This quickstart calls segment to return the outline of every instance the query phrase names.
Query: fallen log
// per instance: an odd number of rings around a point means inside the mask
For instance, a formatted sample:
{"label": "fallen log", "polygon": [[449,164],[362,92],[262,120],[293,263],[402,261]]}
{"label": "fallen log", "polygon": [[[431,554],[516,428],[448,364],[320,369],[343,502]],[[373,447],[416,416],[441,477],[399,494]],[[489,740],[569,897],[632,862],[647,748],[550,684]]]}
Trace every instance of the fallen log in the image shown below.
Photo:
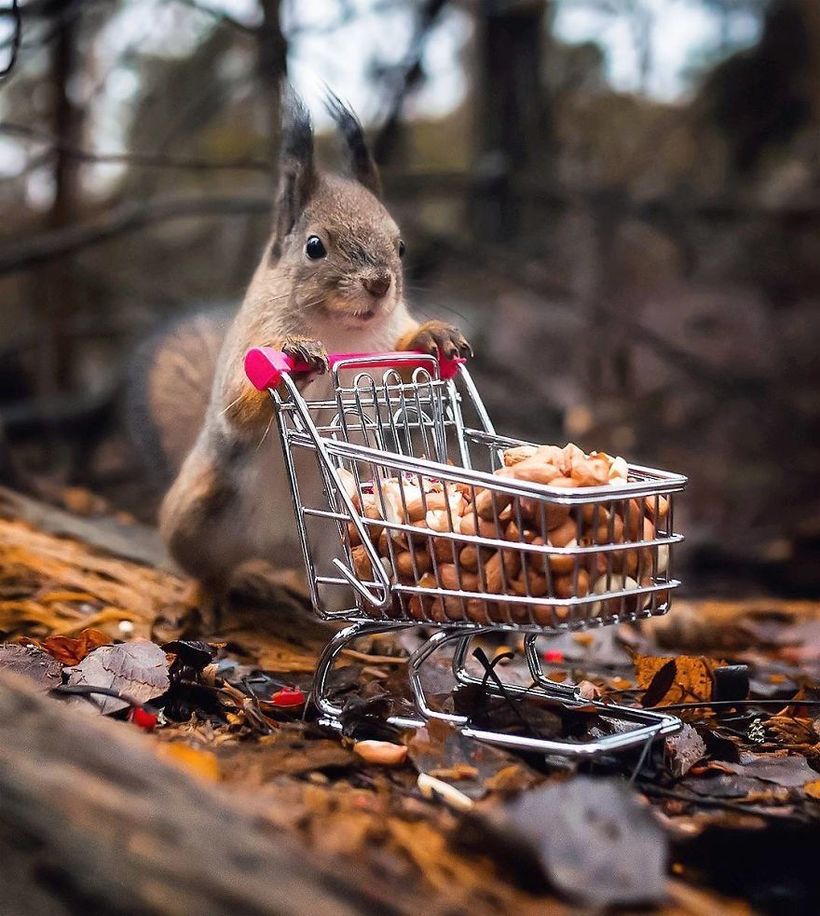
{"label": "fallen log", "polygon": [[92,718],[46,696],[37,695],[24,679],[0,672],[0,880],[0,909],[5,916],[48,916],[81,912],[100,914],[250,914],[400,912],[405,911],[373,877],[345,863],[343,868],[313,855],[265,821],[244,801],[199,781],[154,755],[149,739],[111,721]]}

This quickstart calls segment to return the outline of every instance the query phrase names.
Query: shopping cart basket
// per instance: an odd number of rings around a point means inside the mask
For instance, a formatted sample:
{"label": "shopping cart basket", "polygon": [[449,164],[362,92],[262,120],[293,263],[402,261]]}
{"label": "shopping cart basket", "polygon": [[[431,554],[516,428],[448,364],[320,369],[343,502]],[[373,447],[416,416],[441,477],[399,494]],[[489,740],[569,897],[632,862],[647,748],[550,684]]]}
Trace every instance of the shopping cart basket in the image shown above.
{"label": "shopping cart basket", "polygon": [[[359,637],[419,625],[435,630],[407,660],[415,713],[387,718],[392,725],[415,728],[434,718],[449,721],[467,735],[504,746],[584,757],[642,743],[680,728],[678,718],[654,711],[596,702],[603,733],[591,740],[553,739],[507,733],[477,725],[466,715],[431,706],[423,682],[423,664],[443,645],[455,642],[452,665],[456,685],[480,685],[492,695],[539,697],[568,706],[590,706],[574,685],[552,681],[543,672],[537,638],[665,614],[678,581],[671,574],[671,548],[682,539],[673,529],[673,497],[687,482],[679,475],[630,464],[625,479],[597,486],[561,488],[493,474],[502,464],[505,450],[528,443],[497,435],[463,360],[447,360],[417,353],[331,354],[320,398],[307,400],[301,392],[310,367],[270,348],[255,348],[246,355],[246,373],[256,388],[270,392],[277,421],[312,603],[320,617],[349,622],[329,643],[318,664],[312,695],[322,722],[340,729],[343,710],[331,700],[331,678],[337,655]],[[503,683],[471,669],[468,652],[473,637],[493,631],[521,632],[532,685]],[[557,516],[577,534],[562,543],[532,534],[554,529]],[[471,508],[460,518],[453,507],[459,499]]]}

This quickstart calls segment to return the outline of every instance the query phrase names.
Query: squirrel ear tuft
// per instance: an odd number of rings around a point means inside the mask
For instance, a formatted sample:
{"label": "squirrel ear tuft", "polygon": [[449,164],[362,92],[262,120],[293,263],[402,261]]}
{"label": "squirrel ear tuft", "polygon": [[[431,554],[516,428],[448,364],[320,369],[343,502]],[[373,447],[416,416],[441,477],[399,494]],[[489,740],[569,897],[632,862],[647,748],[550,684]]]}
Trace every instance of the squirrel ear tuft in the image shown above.
{"label": "squirrel ear tuft", "polygon": [[317,175],[314,158],[314,136],[310,115],[302,100],[288,85],[283,92],[281,101],[282,121],[279,172],[279,184],[276,214],[276,228],[274,246],[274,255],[278,256],[282,243],[293,227],[315,189],[317,181]]}
{"label": "squirrel ear tuft", "polygon": [[326,92],[325,105],[345,141],[349,153],[351,169],[354,177],[377,197],[381,197],[382,189],[378,170],[367,144],[361,123],[351,109],[328,88]]}

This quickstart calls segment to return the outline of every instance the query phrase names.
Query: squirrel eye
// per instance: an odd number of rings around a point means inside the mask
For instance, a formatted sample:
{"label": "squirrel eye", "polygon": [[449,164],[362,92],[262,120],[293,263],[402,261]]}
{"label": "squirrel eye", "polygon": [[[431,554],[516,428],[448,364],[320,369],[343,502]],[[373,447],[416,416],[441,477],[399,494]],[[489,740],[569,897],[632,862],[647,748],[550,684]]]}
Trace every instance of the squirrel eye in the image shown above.
{"label": "squirrel eye", "polygon": [[405,244],[403,240],[399,240],[398,247],[398,252],[400,258],[404,256],[406,248]]}
{"label": "squirrel eye", "polygon": [[324,245],[318,236],[313,235],[308,238],[306,243],[305,250],[308,257],[312,259],[319,259],[325,257],[327,253]]}

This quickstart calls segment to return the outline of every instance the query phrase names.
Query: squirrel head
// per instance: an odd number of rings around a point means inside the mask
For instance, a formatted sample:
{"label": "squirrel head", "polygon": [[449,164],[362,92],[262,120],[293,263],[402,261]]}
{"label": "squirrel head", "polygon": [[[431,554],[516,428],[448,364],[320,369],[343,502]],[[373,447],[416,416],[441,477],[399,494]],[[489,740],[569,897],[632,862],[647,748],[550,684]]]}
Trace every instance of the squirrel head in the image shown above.
{"label": "squirrel head", "polygon": [[259,280],[276,279],[276,293],[281,292],[281,276],[286,274],[290,288],[288,307],[309,323],[330,320],[355,329],[390,314],[403,300],[403,275],[401,261],[404,250],[398,227],[380,200],[381,188],[378,173],[357,117],[334,95],[328,94],[327,107],[336,124],[348,152],[350,175],[346,177],[319,171],[315,165],[313,131],[309,115],[303,103],[291,91],[285,98],[276,222]]}

